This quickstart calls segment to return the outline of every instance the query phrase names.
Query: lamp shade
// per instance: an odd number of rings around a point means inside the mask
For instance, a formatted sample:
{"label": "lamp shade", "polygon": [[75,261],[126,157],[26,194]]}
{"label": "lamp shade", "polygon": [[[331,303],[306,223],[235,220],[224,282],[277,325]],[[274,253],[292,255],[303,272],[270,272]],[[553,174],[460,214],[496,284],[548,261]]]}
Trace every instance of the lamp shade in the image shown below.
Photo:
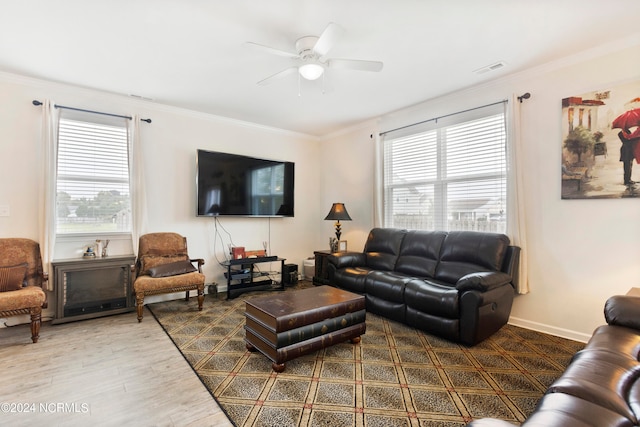
{"label": "lamp shade", "polygon": [[344,220],[352,220],[347,211],[344,203],[333,203],[331,210],[325,218],[325,220],[337,220],[335,221]]}

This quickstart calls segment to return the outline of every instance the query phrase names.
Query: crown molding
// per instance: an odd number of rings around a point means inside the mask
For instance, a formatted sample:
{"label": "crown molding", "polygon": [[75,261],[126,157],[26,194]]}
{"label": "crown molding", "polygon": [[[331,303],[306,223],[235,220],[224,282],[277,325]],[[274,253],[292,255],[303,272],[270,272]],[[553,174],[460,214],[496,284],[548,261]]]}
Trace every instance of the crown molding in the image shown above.
{"label": "crown molding", "polygon": [[348,134],[364,129],[367,129],[368,132],[372,132],[376,133],[379,125],[379,118],[376,117],[362,122],[357,123],[341,129],[337,131],[319,137],[319,141],[325,141],[329,140]]}
{"label": "crown molding", "polygon": [[209,113],[192,110],[138,97],[105,91],[93,88],[48,80],[2,71],[0,71],[0,82],[4,82],[43,89],[72,90],[79,95],[86,95],[94,97],[97,93],[106,100],[119,103],[128,107],[144,108],[149,111],[144,113],[152,116],[155,111],[184,116],[200,120],[211,121],[278,134],[318,142],[321,138],[317,136],[259,124]]}

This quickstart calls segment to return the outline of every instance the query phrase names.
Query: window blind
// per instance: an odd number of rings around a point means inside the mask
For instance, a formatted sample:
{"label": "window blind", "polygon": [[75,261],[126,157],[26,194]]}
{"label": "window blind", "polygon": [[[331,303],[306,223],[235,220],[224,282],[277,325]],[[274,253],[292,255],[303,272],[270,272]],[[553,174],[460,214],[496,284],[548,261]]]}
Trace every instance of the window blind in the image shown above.
{"label": "window blind", "polygon": [[57,222],[57,234],[131,232],[131,207],[129,183],[128,134],[125,119],[119,118],[98,118],[89,120],[87,115],[79,120],[77,113],[61,114],[59,122],[56,190]]}
{"label": "window blind", "polygon": [[468,230],[506,232],[506,135],[504,106],[500,104],[476,109],[470,114],[450,115],[444,120],[426,122],[413,128],[404,128],[399,132],[389,132],[383,136],[383,198],[384,226],[389,227],[432,230]]}

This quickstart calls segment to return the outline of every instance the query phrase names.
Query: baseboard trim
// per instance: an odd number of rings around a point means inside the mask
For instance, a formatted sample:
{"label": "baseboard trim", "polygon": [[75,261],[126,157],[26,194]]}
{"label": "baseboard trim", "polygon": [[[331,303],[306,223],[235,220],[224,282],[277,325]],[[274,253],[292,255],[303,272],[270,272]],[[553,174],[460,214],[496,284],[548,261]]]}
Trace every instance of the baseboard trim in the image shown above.
{"label": "baseboard trim", "polygon": [[531,321],[515,317],[510,317],[509,322],[510,325],[516,326],[564,338],[585,343],[590,339],[591,335],[556,327],[549,325]]}

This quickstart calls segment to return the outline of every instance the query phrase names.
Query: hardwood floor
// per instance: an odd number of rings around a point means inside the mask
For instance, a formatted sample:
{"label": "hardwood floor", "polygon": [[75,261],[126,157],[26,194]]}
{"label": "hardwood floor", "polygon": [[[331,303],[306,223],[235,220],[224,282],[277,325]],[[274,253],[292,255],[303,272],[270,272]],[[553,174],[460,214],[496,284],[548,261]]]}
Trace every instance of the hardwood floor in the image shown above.
{"label": "hardwood floor", "polygon": [[233,426],[149,311],[145,309],[144,321],[138,324],[135,312],[57,325],[43,323],[38,344],[32,344],[29,324],[0,329],[0,424],[15,426],[47,425],[52,426]]}

